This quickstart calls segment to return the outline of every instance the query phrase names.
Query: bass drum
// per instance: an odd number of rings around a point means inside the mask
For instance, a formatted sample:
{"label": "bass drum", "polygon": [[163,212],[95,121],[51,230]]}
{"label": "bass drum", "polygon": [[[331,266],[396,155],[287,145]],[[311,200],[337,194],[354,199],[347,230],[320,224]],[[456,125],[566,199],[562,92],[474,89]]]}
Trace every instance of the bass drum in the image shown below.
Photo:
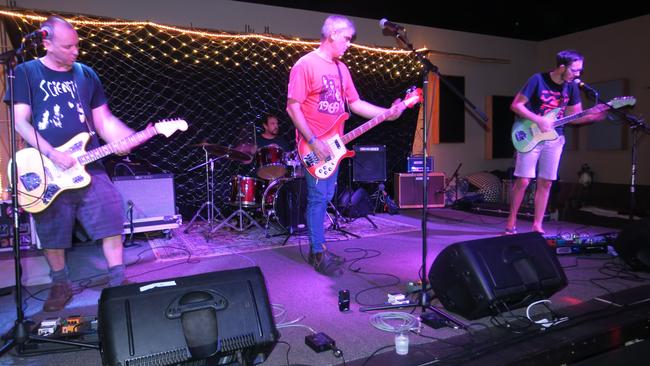
{"label": "bass drum", "polygon": [[306,179],[279,178],[271,182],[266,189],[263,195],[263,202],[262,209],[264,216],[274,215],[277,219],[280,225],[289,231],[294,231],[306,225],[307,189]]}

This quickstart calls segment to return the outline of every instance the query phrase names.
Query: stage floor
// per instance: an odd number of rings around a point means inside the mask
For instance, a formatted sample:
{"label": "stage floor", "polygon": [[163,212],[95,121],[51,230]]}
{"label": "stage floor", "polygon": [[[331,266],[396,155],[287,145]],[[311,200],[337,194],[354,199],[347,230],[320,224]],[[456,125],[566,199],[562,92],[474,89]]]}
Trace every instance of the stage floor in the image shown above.
{"label": "stage floor", "polygon": [[[186,256],[178,256],[173,260],[157,258],[149,244],[149,240],[165,240],[145,236],[135,242],[139,245],[125,249],[128,276],[132,281],[143,282],[259,265],[265,278],[270,300],[275,310],[283,314],[275,319],[277,324],[291,325],[280,329],[280,341],[264,364],[273,365],[299,364],[314,365],[363,364],[369,365],[402,364],[421,364],[443,356],[450,357],[468,351],[468,346],[453,343],[464,336],[470,344],[489,342],[496,345],[503,335],[503,323],[509,321],[514,325],[525,308],[516,310],[511,314],[468,320],[457,314],[450,313],[469,327],[464,329],[423,327],[420,335],[413,333],[409,334],[411,348],[408,356],[396,356],[394,346],[394,334],[377,329],[371,323],[371,317],[379,311],[365,312],[361,308],[386,304],[387,294],[406,293],[409,282],[416,282],[421,272],[424,240],[421,230],[421,210],[401,210],[400,215],[377,214],[378,222],[399,224],[402,229],[385,234],[379,229],[360,238],[351,237],[329,243],[328,248],[345,259],[341,273],[334,277],[326,277],[314,271],[306,262],[308,243],[305,237],[297,237],[288,246],[278,242],[273,245],[264,245],[262,250],[235,250],[217,255],[202,256],[188,251]],[[559,262],[568,279],[568,286],[551,296],[549,306],[556,311],[593,303],[594,299],[647,284],[648,274],[628,272],[623,262],[607,253],[557,255]],[[93,284],[101,281],[105,267],[100,248],[95,245],[82,245],[69,252],[68,259],[77,294],[60,315],[41,312],[42,300],[47,297],[48,285],[27,287],[24,301],[26,315],[37,322],[49,317],[75,315],[96,316],[98,299],[102,288]],[[448,246],[457,242],[501,236],[506,219],[447,209],[430,209],[426,221],[426,274],[439,253]],[[0,365],[101,365],[101,356],[95,349],[33,356],[15,355],[14,351],[0,359]],[[561,235],[566,238],[585,238],[612,233],[613,229],[550,221],[545,224],[546,236]],[[305,339],[312,331],[325,333],[334,339],[344,357],[338,358],[330,352],[316,353],[305,345]],[[10,329],[15,319],[14,296],[0,297],[0,329],[3,333]],[[344,289],[351,291],[350,311],[340,312],[338,308],[338,292]],[[530,230],[530,221],[519,221],[518,228],[520,233]],[[421,307],[394,310],[419,316]],[[369,222],[361,217],[350,227],[369,226]],[[431,304],[445,310],[435,299]],[[571,318],[564,323],[571,324]],[[611,306],[601,307],[611,310]]]}

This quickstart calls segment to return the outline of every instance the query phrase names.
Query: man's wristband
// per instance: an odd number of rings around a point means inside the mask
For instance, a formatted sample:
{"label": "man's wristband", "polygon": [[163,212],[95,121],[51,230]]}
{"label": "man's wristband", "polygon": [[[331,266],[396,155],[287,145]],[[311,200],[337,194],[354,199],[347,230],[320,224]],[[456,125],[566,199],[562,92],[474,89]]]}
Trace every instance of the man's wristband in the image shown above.
{"label": "man's wristband", "polygon": [[316,135],[312,136],[310,140],[309,139],[308,144],[310,144],[310,145],[314,143],[316,140],[316,136],[314,136]]}

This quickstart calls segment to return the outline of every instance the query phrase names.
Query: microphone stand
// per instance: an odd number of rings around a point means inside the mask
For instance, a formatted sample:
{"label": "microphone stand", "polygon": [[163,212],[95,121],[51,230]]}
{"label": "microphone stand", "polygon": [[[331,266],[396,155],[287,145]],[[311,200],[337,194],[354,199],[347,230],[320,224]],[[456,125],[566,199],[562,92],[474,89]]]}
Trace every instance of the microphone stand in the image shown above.
{"label": "microphone stand", "polygon": [[462,165],[462,161],[457,167],[453,174],[445,184],[443,188],[442,188],[438,191],[435,193],[443,193],[446,197],[446,193],[454,179],[456,179],[455,192],[454,200],[455,202],[458,198],[458,179],[457,181],[459,169],[460,169]]}
{"label": "microphone stand", "polygon": [[23,55],[25,42],[19,48],[0,54],[0,64],[5,64],[5,74],[10,95],[9,108],[10,151],[11,155],[10,174],[13,225],[12,230],[14,262],[15,278],[15,285],[14,292],[15,296],[16,316],[15,325],[6,335],[6,341],[0,348],[0,358],[16,346],[19,353],[23,352],[27,343],[31,340],[54,343],[85,348],[99,349],[98,345],[72,341],[67,341],[34,335],[30,334],[30,326],[33,322],[26,320],[24,311],[22,307],[23,300],[22,295],[22,275],[20,245],[19,208],[18,199],[16,153],[17,152],[14,108],[15,102],[14,88],[16,57]]}
{"label": "microphone stand", "polygon": [[[646,124],[644,119],[635,115],[626,113],[619,109],[610,109],[608,112],[627,122],[631,131],[631,138],[632,142],[631,151],[631,168],[629,194],[629,212],[628,219],[631,223],[634,219],[634,212],[636,209],[636,179],[637,169],[636,171],[638,157],[637,152],[637,137],[639,130],[647,134],[650,134],[650,127]],[[606,103],[600,99],[598,91],[585,85],[583,89],[586,95],[591,95],[593,97],[595,105],[602,103],[602,105]]]}
{"label": "microphone stand", "polygon": [[[433,311],[458,327],[465,328],[465,324],[440,309],[430,306],[426,293],[427,285],[426,263],[427,253],[427,236],[428,186],[427,182],[428,178],[428,173],[426,168],[427,154],[427,137],[428,139],[427,124],[429,119],[427,102],[434,99],[434,95],[429,99],[428,92],[428,77],[429,73],[435,74],[439,80],[445,84],[455,95],[462,99],[469,108],[484,121],[488,120],[487,116],[481,111],[462,94],[448,81],[439,73],[438,67],[432,64],[427,57],[425,53],[417,52],[406,36],[406,29],[394,32],[384,27],[384,34],[393,36],[399,41],[398,44],[402,43],[405,49],[410,50],[424,68],[423,77],[423,131],[422,135],[423,163],[422,175],[423,193],[423,202],[421,219],[422,241],[422,253],[420,303],[421,309],[423,313],[427,310]],[[410,303],[392,306],[382,306],[381,309],[385,309],[395,307],[406,307],[416,305]],[[373,310],[375,309],[367,308],[363,310]]]}

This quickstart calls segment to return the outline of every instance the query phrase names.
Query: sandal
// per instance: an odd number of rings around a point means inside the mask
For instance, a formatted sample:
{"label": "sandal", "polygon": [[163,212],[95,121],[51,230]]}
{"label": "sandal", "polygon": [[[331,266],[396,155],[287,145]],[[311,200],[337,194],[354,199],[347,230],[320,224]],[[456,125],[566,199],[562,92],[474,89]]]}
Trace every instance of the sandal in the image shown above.
{"label": "sandal", "polygon": [[506,228],[503,235],[512,235],[517,234],[517,231],[515,227],[511,228]]}

